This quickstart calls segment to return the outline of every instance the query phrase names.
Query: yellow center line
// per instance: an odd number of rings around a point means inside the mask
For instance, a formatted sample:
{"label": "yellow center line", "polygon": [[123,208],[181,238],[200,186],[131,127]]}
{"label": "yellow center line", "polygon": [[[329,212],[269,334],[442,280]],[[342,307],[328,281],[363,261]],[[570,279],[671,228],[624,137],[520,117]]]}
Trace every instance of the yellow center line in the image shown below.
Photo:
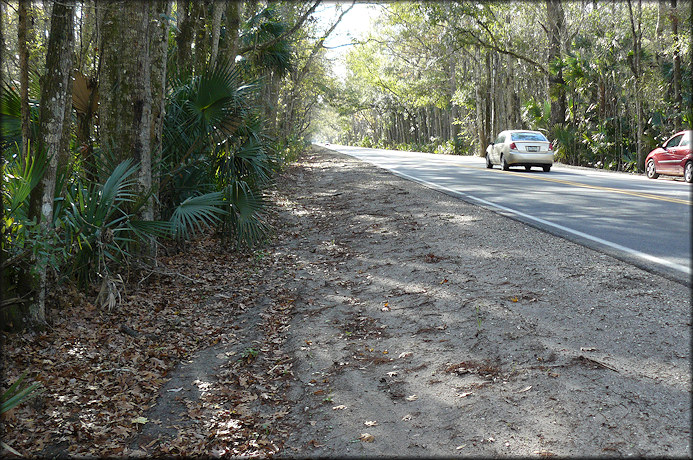
{"label": "yellow center line", "polygon": [[[590,189],[608,191],[616,193],[669,202],[687,205],[693,204],[690,200],[662,196],[648,193],[631,191],[608,187],[589,185],[571,181],[559,179],[543,177],[532,176],[518,172],[490,169],[492,172],[510,174],[533,179],[559,183]],[[473,169],[483,169],[483,168],[472,166],[459,164],[456,166]]]}

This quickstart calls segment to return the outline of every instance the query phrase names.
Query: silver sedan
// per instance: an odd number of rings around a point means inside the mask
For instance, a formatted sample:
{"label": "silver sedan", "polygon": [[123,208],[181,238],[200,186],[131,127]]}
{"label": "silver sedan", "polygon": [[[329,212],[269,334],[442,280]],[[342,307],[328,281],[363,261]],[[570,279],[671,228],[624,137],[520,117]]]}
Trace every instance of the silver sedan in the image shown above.
{"label": "silver sedan", "polygon": [[553,164],[554,158],[554,154],[552,145],[542,133],[537,131],[521,130],[508,130],[500,133],[495,140],[488,147],[486,151],[486,164],[487,168],[491,168],[495,165],[500,165],[503,170],[508,170],[510,166],[524,166],[526,170],[530,170],[532,166],[542,167],[544,172],[548,172]]}

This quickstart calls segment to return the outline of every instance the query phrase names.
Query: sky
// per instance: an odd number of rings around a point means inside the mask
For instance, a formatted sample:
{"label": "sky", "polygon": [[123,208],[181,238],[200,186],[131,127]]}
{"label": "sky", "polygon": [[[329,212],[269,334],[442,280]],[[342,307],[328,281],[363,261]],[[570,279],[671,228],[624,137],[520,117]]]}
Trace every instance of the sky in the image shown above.
{"label": "sky", "polygon": [[[343,79],[347,73],[344,62],[344,56],[351,46],[343,46],[351,43],[353,38],[359,38],[371,29],[371,20],[379,14],[380,7],[374,4],[361,2],[356,4],[345,16],[325,42],[327,49],[327,58],[333,61],[335,75]],[[339,17],[338,5],[344,10],[349,7],[352,1],[326,1],[315,11],[319,21],[324,24],[324,31]]]}

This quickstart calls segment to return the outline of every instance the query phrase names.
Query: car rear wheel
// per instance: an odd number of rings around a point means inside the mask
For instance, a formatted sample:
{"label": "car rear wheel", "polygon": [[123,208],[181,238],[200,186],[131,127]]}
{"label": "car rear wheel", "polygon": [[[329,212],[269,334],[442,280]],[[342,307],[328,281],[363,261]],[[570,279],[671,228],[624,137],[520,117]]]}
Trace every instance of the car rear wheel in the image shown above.
{"label": "car rear wheel", "polygon": [[657,179],[659,176],[658,172],[657,174],[656,172],[654,160],[650,159],[652,160],[649,160],[646,166],[646,174],[649,179]]}
{"label": "car rear wheel", "polygon": [[551,165],[543,165],[542,168],[544,172],[549,172],[551,168]]}
{"label": "car rear wheel", "polygon": [[507,171],[509,170],[509,166],[505,158],[503,157],[501,157],[501,162],[502,170]]}
{"label": "car rear wheel", "polygon": [[531,169],[531,166],[525,166],[525,170],[528,171],[532,170]]}
{"label": "car rear wheel", "polygon": [[693,163],[692,161],[688,161],[685,166],[684,169],[684,180],[688,183],[692,183],[693,181]]}
{"label": "car rear wheel", "polygon": [[486,159],[486,168],[490,169],[493,168],[493,165],[490,159],[490,156],[487,152]]}

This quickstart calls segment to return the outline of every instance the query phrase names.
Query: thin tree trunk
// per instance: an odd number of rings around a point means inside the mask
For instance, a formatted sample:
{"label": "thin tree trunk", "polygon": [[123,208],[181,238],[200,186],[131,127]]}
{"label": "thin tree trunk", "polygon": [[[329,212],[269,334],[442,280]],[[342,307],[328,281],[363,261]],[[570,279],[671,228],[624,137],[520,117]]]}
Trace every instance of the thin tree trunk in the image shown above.
{"label": "thin tree trunk", "polygon": [[631,30],[633,38],[633,51],[634,55],[630,63],[635,82],[635,94],[637,130],[636,146],[637,156],[637,168],[638,172],[644,172],[645,152],[642,147],[643,139],[643,117],[641,87],[641,70],[640,57],[642,33],[641,28],[642,2],[638,0],[638,4],[637,27],[636,25],[632,7],[632,1],[628,0],[629,17],[631,24]]}
{"label": "thin tree trunk", "polygon": [[238,40],[241,21],[240,16],[240,10],[242,2],[235,0],[227,0],[226,5],[226,33],[225,42],[226,44],[224,56],[232,66],[234,64],[239,47]]}
{"label": "thin tree trunk", "polygon": [[[62,0],[53,4],[46,60],[47,73],[43,82],[40,106],[39,141],[36,152],[46,152],[47,165],[43,178],[31,194],[29,214],[30,219],[36,217],[44,229],[52,227],[56,178],[66,105],[70,100],[70,96],[67,92],[68,80],[71,76],[74,14],[74,0]],[[47,266],[37,267],[38,274],[32,279],[32,285],[35,295],[29,307],[29,318],[31,323],[40,326],[46,323],[46,309],[45,305],[47,278]]]}
{"label": "thin tree trunk", "polygon": [[[680,47],[678,29],[677,0],[671,0],[671,7],[670,14],[672,31],[673,47],[673,93],[674,91],[673,97],[676,114],[680,113],[682,109],[682,75],[681,68]],[[677,115],[674,119],[675,127],[675,131],[679,131],[681,128],[681,117]]]}
{"label": "thin tree trunk", "polygon": [[[564,11],[561,4],[561,0],[546,0],[547,12],[549,49],[548,54],[549,69],[553,62],[562,57],[562,53],[561,38],[564,33],[565,25]],[[556,71],[549,70],[549,95],[551,103],[551,114],[550,119],[551,129],[555,126],[565,124],[566,98],[563,75],[560,68]]]}
{"label": "thin tree trunk", "polygon": [[226,5],[222,0],[214,0],[213,4],[212,23],[212,36],[211,51],[210,62],[212,66],[215,63],[217,59],[219,47],[219,43],[221,27],[222,16]]}
{"label": "thin tree trunk", "polygon": [[[150,25],[151,41],[150,46],[151,78],[150,82],[152,99],[151,132],[150,136],[152,161],[152,188],[158,192],[159,176],[154,169],[161,159],[163,131],[165,112],[165,99],[167,64],[168,34],[168,21],[160,18],[170,16],[171,6],[171,0],[156,0],[151,2]],[[158,218],[159,211],[156,205],[158,200],[154,199],[153,215]]]}
{"label": "thin tree trunk", "polygon": [[194,26],[193,27],[195,36],[194,69],[195,74],[200,74],[206,66],[207,60],[207,54],[209,50],[209,41],[207,37],[205,25],[208,16],[207,13],[207,6],[206,1],[200,0],[194,1],[192,10],[194,13],[193,22]]}
{"label": "thin tree trunk", "polygon": [[451,59],[449,72],[450,72],[449,78],[450,88],[451,114],[451,126],[450,124],[451,133],[454,149],[454,154],[458,155],[461,154],[461,148],[458,136],[459,132],[459,126],[455,123],[458,116],[458,106],[452,102],[452,98],[453,98],[457,88],[456,85],[456,71],[455,60]]}
{"label": "thin tree trunk", "polygon": [[29,147],[31,134],[30,121],[30,111],[28,90],[29,82],[29,53],[27,39],[27,4],[30,0],[20,0],[18,3],[18,44],[19,60],[20,82],[21,123],[22,140],[21,151],[21,156],[25,161],[29,156]]}
{"label": "thin tree trunk", "polygon": [[[59,168],[69,169],[72,161],[70,147],[70,143],[72,135],[72,127],[73,129],[72,116],[73,110],[72,103],[73,81],[74,83],[73,73],[73,69],[70,67],[67,82],[67,86],[65,90],[68,96],[68,99],[64,106],[64,116],[63,129],[60,141],[59,152],[59,160],[58,162]],[[74,63],[74,49],[71,49],[72,56],[70,61]]]}
{"label": "thin tree trunk", "polygon": [[[5,17],[4,4],[0,1],[0,63],[4,62],[5,54],[5,41],[4,37]],[[0,181],[0,222],[5,222],[4,217],[4,210],[5,206],[4,199],[5,195],[4,190],[4,176]],[[0,269],[0,299],[5,299],[6,295],[5,270]],[[0,171],[5,171],[5,155],[0,153]],[[0,232],[0,243],[4,246],[7,244],[4,232]],[[0,82],[5,80],[5,75],[0,64]]]}
{"label": "thin tree trunk", "polygon": [[192,45],[194,34],[194,21],[191,11],[190,0],[178,1],[177,7],[178,15],[178,22],[177,26],[179,31],[176,37],[177,51],[177,58],[178,74],[182,76],[188,75],[192,75]]}

